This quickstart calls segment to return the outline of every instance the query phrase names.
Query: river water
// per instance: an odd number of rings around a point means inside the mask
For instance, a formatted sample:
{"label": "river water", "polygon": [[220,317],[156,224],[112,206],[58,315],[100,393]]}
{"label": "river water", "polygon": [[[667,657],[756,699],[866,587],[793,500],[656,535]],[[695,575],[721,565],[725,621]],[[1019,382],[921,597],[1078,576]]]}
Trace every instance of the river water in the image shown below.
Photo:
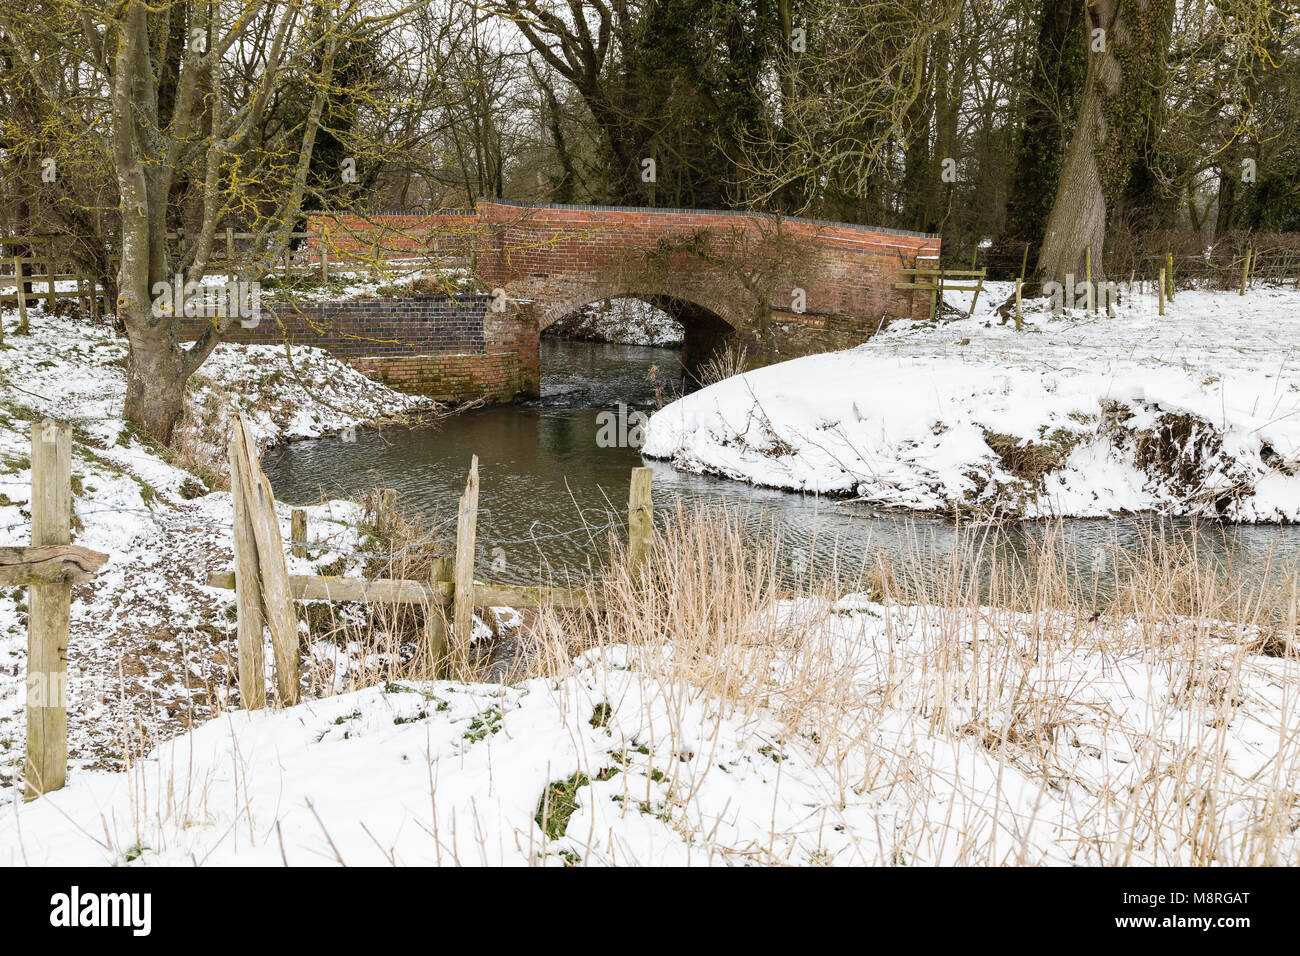
{"label": "river water", "polygon": [[[449,418],[436,428],[359,430],[353,443],[336,438],[291,443],[269,451],[262,462],[278,499],[297,505],[316,503],[323,498],[354,498],[380,484],[398,491],[399,507],[425,515],[430,523],[454,535],[454,513],[472,455],[478,455],[481,485],[477,559],[481,578],[502,583],[573,583],[604,556],[610,526],[622,534],[630,469],[645,463],[654,468],[653,497],[659,517],[676,503],[725,505],[758,533],[776,532],[794,571],[834,569],[847,578],[883,551],[938,561],[988,530],[959,528],[947,519],[884,513],[861,503],[755,488],[742,483],[681,473],[662,462],[643,462],[637,450],[618,438],[635,438],[636,412],[654,409],[656,381],[666,396],[682,389],[678,351],[670,349],[542,339],[542,399],[526,403],[477,409]],[[1107,574],[1118,553],[1139,548],[1154,528],[1181,540],[1193,534],[1190,523],[1147,517],[1018,524],[1000,530],[991,546],[1014,558],[1034,550],[1049,535],[1066,548],[1078,572]],[[1300,559],[1300,527],[1203,525],[1195,531],[1198,554],[1250,578],[1264,566]]]}

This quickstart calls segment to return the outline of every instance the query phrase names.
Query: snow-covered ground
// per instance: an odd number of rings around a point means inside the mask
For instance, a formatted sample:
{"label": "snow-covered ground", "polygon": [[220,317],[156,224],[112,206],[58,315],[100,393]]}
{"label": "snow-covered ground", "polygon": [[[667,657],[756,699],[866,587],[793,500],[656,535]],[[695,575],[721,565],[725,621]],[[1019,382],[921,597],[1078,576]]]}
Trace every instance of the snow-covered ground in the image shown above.
{"label": "snow-covered ground", "polygon": [[[1256,656],[1233,629],[1181,624],[1123,628],[1083,620],[887,607],[852,596],[833,605],[787,602],[775,611],[797,635],[791,652],[727,662],[728,684],[756,680],[748,695],[731,700],[687,680],[666,649],[611,646],[587,652],[567,674],[508,686],[452,683],[389,684],[273,712],[229,712],[162,746],[123,773],[76,772],[65,789],[24,807],[12,793],[0,817],[0,865],[21,864],[551,864],[1300,864],[1300,816],[1292,798],[1300,770],[1295,661]],[[1044,642],[1043,627],[1064,639]]]}
{"label": "snow-covered ground", "polygon": [[1143,511],[1217,516],[1244,523],[1300,521],[1300,289],[1257,288],[1240,297],[1234,292],[1181,291],[1162,318],[1149,290],[1122,303],[1114,317],[1075,309],[1052,315],[1043,300],[1027,303],[1024,332],[1000,321],[994,310],[1014,289],[1008,283],[991,283],[973,317],[941,322],[898,322],[859,348],[793,360],[743,374],[682,398],[651,418],[643,453],[671,460],[679,467],[774,487],[857,496],[880,505],[919,510],[1018,516],[1100,516]]}
{"label": "snow-covered ground", "polygon": [[[207,573],[230,566],[230,495],[204,484],[204,463],[213,462],[210,478],[220,478],[227,430],[225,409],[233,405],[245,412],[261,445],[337,432],[374,419],[393,420],[419,411],[425,402],[375,383],[318,349],[295,348],[291,367],[281,347],[220,345],[190,385],[191,413],[177,431],[176,450],[165,454],[144,440],[120,418],[125,384],[126,343],[105,326],[32,312],[30,335],[15,335],[16,314],[4,313],[5,347],[0,349],[0,543],[21,545],[29,542],[30,434],[32,422],[50,415],[73,423],[74,542],[111,555],[96,580],[74,590],[69,658],[69,693],[76,717],[69,722],[72,766],[120,765],[127,753],[167,737],[208,716],[233,692],[234,629],[230,593],[203,586]],[[20,770],[24,736],[23,715],[27,609],[24,589],[0,589],[0,788]],[[311,565],[338,562],[357,548],[358,505],[335,501],[308,508],[311,536],[340,550],[313,551]],[[283,537],[289,538],[289,508],[283,507]],[[309,573],[307,559],[292,559],[302,573]]]}
{"label": "snow-covered ground", "polygon": [[[67,788],[25,805],[14,782],[23,751],[24,591],[0,591],[0,864],[708,863],[879,864],[1300,864],[1300,712],[1295,697],[1300,659],[1263,655],[1259,631],[1215,620],[1121,619],[1043,611],[1029,617],[998,608],[883,605],[860,595],[765,605],[733,635],[645,631],[644,645],[605,644],[522,683],[389,683],[357,690],[349,683],[350,648],[313,645],[304,662],[311,699],[292,709],[251,713],[236,708],[233,594],[202,586],[207,572],[229,567],[230,496],[204,487],[202,462],[221,449],[223,404],[244,408],[263,443],[336,431],[365,420],[414,412],[414,400],[368,381],[319,351],[296,348],[292,369],[279,348],[222,346],[192,387],[193,413],[181,432],[189,470],[141,440],[120,418],[126,347],[105,328],[34,313],[31,336],[8,335],[0,360],[0,541],[26,542],[30,423],[47,413],[74,421],[75,541],[112,555],[98,579],[74,591],[69,668],[71,770]],[[1065,336],[1090,342],[1085,321],[1037,317],[1040,332],[1013,333],[973,322],[892,331],[870,348],[891,344],[903,353],[884,360],[926,376],[920,357],[960,330],[1030,367],[1036,341],[1059,369],[1008,372],[1017,383],[1056,374],[1056,389],[1071,388]],[[313,558],[291,560],[291,570],[358,574],[359,507],[332,501],[310,510]],[[1210,373],[1194,348],[1181,375],[1247,382],[1264,347],[1247,338],[1238,364]],[[1171,390],[1178,366],[1169,343],[1162,364],[1150,358],[1157,324],[1126,358]],[[1281,354],[1252,374],[1272,381],[1286,373]],[[950,345],[938,360],[957,370],[967,346]],[[871,353],[865,349],[808,361],[832,363]],[[1016,419],[1009,407],[996,423],[1009,431]],[[1099,374],[1083,349],[1081,374]],[[1192,309],[1195,294],[1180,293],[1179,309]]]}
{"label": "snow-covered ground", "polygon": [[631,298],[615,298],[605,302],[594,302],[548,327],[548,333],[575,339],[633,345],[672,346],[681,344],[684,332],[681,324],[661,310],[639,299]]}

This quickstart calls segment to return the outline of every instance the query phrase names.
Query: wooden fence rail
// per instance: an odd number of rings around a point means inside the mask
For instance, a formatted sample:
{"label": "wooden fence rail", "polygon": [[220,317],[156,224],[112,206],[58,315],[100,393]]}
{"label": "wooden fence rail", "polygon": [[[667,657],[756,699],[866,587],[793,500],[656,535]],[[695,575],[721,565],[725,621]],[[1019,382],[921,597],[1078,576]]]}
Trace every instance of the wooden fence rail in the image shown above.
{"label": "wooden fence rail", "polygon": [[[459,500],[455,556],[435,558],[429,580],[367,579],[320,575],[290,575],[269,482],[262,472],[246,421],[236,414],[230,444],[231,484],[235,512],[234,533],[235,571],[209,573],[206,586],[236,591],[240,695],[245,709],[265,707],[263,625],[271,629],[280,704],[297,703],[299,654],[293,601],[341,601],[423,605],[426,609],[426,635],[434,673],[459,672],[467,662],[475,607],[518,607],[600,608],[600,599],[587,590],[480,583],[474,580],[479,485],[477,455],[472,458],[465,491]],[[648,560],[653,537],[652,468],[633,468],[629,497],[629,560],[635,567]],[[292,513],[290,546],[296,554],[307,554],[305,512]]]}
{"label": "wooden fence rail", "polygon": [[[0,286],[15,285],[14,291],[0,291],[0,305],[17,305],[21,332],[28,330],[27,308],[42,302],[48,312],[62,299],[77,299],[94,319],[113,310],[98,277],[72,269],[67,258],[44,250],[63,236],[0,236],[0,249],[23,249],[27,254],[0,254]],[[446,270],[465,267],[471,259],[462,253],[439,253],[431,250],[386,248],[378,244],[362,249],[333,243],[328,232],[293,231],[288,238],[307,242],[302,248],[287,249],[263,270],[262,279],[317,275],[323,283],[329,281],[332,269],[335,274],[364,270],[393,279],[433,269]],[[218,235],[203,275],[224,275],[233,279],[232,263],[242,262],[248,251],[237,248],[237,242],[258,239],[258,234],[226,229]],[[76,289],[57,289],[57,283],[76,281]],[[168,240],[184,240],[184,233],[167,233]],[[121,258],[115,254],[107,256],[111,264]]]}
{"label": "wooden fence rail", "polygon": [[[895,290],[914,292],[918,291],[931,293],[931,301],[929,317],[932,321],[939,316],[944,291],[974,291],[968,316],[973,315],[976,303],[983,289],[987,269],[956,270],[937,268],[902,268],[900,273],[915,277],[906,283],[894,283]],[[978,279],[975,284],[962,284],[946,281],[951,277],[966,277]]]}
{"label": "wooden fence rail", "polygon": [[[0,306],[13,303],[19,311],[20,330],[25,331],[28,325],[27,308],[35,302],[43,301],[47,311],[52,310],[59,299],[77,299],[95,318],[101,314],[101,299],[104,293],[96,278],[82,273],[62,270],[54,258],[34,256],[10,256],[0,260],[0,267],[9,271],[0,274],[0,286],[14,285],[14,291],[0,292]],[[56,283],[76,281],[76,289],[58,290]]]}
{"label": "wooden fence rail", "polygon": [[47,420],[33,424],[31,444],[31,547],[0,547],[0,586],[26,586],[29,593],[28,648],[25,682],[26,692],[26,745],[23,776],[25,799],[29,800],[62,787],[67,779],[67,701],[66,674],[72,585],[88,582],[109,556],[71,544],[71,426]]}

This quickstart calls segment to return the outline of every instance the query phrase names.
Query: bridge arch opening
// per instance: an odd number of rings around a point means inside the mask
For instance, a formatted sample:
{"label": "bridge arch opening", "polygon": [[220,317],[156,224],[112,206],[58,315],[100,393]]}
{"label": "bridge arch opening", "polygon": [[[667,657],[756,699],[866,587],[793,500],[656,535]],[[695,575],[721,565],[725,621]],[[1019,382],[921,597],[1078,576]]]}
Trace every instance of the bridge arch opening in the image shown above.
{"label": "bridge arch opening", "polygon": [[[608,306],[615,312],[619,304],[632,305],[623,312],[632,314],[638,322],[632,327],[633,339],[644,337],[647,345],[662,345],[664,335],[636,335],[638,330],[649,333],[667,333],[680,350],[679,368],[671,370],[680,378],[679,386],[683,392],[694,390],[699,384],[701,366],[733,344],[740,344],[740,337],[735,326],[716,310],[691,300],[665,294],[628,292],[596,296],[582,295],[551,308],[542,317],[541,332],[573,338],[594,337],[583,334],[593,325],[583,318]],[[547,375],[543,362],[542,375]]]}

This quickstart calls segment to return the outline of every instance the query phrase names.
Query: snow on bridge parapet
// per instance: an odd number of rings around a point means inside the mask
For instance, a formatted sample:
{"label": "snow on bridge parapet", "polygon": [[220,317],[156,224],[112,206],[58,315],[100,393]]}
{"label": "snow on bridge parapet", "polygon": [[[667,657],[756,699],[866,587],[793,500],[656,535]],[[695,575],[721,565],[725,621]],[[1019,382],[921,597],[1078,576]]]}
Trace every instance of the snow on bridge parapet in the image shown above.
{"label": "snow on bridge parapet", "polygon": [[[313,215],[308,229],[328,234],[333,256],[424,252],[466,263],[486,288],[504,288],[510,297],[535,301],[541,328],[594,300],[633,296],[675,307],[688,327],[692,311],[703,310],[749,339],[768,318],[807,329],[870,336],[888,319],[925,317],[927,298],[893,288],[905,269],[939,256],[941,238],[928,234],[811,219],[734,211],[540,204],[484,199],[471,211]],[[783,341],[765,344],[786,355],[821,350],[811,341],[803,348]]]}

